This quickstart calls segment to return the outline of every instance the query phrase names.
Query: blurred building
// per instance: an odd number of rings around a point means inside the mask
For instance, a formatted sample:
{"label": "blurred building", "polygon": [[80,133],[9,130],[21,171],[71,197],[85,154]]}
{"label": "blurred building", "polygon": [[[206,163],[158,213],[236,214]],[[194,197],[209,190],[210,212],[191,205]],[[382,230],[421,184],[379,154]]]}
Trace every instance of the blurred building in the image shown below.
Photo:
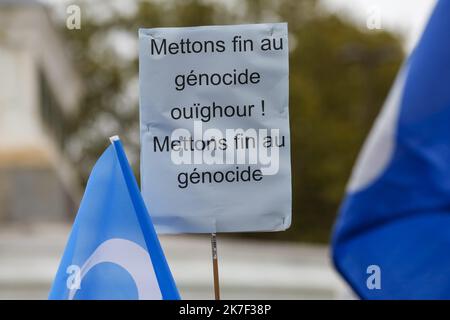
{"label": "blurred building", "polygon": [[74,172],[63,153],[63,131],[66,120],[75,115],[82,91],[81,82],[66,54],[66,49],[49,16],[45,6],[35,1],[0,0],[0,222],[9,221],[31,221],[62,220],[72,212],[79,195]]}

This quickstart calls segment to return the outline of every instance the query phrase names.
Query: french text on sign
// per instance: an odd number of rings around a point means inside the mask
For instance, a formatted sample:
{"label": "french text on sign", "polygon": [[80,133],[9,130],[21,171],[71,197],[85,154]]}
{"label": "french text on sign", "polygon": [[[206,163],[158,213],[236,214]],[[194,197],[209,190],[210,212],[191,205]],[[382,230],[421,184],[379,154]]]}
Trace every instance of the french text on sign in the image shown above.
{"label": "french text on sign", "polygon": [[140,126],[141,130],[141,177],[142,193],[158,232],[163,233],[202,233],[225,232],[280,231],[287,229],[291,222],[291,178],[288,91],[288,31],[285,23],[243,25],[139,29],[139,40]]}

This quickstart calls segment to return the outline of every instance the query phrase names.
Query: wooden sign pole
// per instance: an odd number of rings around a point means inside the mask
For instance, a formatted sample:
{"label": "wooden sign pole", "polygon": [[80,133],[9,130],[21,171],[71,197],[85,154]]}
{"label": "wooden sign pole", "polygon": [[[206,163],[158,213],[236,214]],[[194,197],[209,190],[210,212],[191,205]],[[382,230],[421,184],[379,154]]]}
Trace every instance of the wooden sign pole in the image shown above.
{"label": "wooden sign pole", "polygon": [[214,288],[215,300],[220,300],[220,295],[219,276],[218,265],[217,248],[217,244],[216,233],[212,233],[211,236],[212,257],[213,268]]}

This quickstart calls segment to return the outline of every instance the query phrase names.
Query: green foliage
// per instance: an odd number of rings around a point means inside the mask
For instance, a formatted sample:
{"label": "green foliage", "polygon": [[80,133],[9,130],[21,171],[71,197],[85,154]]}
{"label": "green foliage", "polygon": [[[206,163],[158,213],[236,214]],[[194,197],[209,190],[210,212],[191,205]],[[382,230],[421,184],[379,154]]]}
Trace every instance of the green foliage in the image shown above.
{"label": "green foliage", "polygon": [[[233,8],[209,1],[189,0],[172,1],[140,1],[134,14],[126,15],[117,10],[112,10],[109,17],[100,19],[94,14],[83,14],[81,31],[64,30],[65,36],[85,83],[86,93],[79,116],[71,122],[68,149],[85,182],[92,165],[107,144],[104,137],[117,133],[121,133],[137,173],[139,148],[139,127],[137,93],[138,87],[129,85],[137,83],[137,53],[131,58],[120,57],[113,49],[115,43],[104,42],[113,35],[124,34],[136,41],[138,27],[188,26],[199,25],[285,21],[289,22],[290,42],[290,115],[292,142],[293,206],[293,223],[290,231],[270,234],[270,238],[323,242],[327,241],[354,162],[366,135],[386,96],[403,57],[400,39],[396,36],[384,31],[361,30],[351,23],[321,10],[313,0],[285,0],[279,1],[257,0],[237,1]],[[104,1],[78,2],[83,12],[90,12],[90,7]]]}

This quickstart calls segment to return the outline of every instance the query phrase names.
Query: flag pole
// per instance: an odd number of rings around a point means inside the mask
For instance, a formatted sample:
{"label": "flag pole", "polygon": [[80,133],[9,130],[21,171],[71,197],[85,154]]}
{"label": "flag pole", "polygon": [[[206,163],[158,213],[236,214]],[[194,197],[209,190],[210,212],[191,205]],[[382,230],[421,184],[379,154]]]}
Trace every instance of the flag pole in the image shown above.
{"label": "flag pole", "polygon": [[217,248],[217,244],[216,233],[211,233],[211,240],[212,256],[213,272],[214,284],[214,288],[215,300],[220,300],[220,296],[219,275],[218,265]]}

